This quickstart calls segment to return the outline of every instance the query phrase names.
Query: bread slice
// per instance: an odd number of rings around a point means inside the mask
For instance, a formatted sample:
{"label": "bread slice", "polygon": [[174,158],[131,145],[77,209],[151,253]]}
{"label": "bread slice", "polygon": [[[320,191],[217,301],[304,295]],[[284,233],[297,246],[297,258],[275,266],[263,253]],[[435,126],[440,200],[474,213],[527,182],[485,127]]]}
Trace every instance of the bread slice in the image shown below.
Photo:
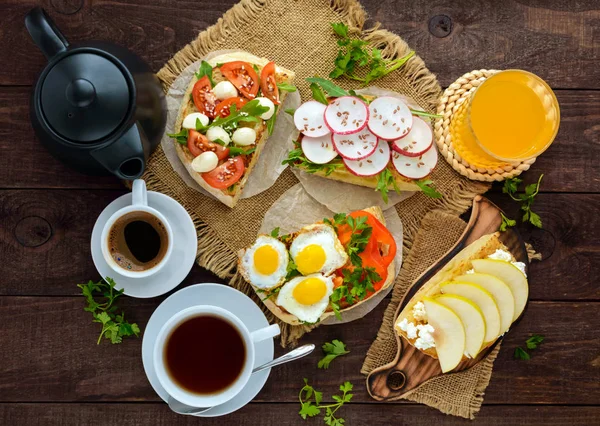
{"label": "bread slice", "polygon": [[[257,135],[257,139],[254,152],[246,156],[247,160],[246,168],[243,176],[232,189],[216,189],[207,184],[200,174],[192,169],[191,163],[194,158],[185,145],[175,142],[176,152],[188,172],[201,187],[220,201],[229,207],[234,207],[241,195],[244,187],[266,144],[268,137],[266,122],[254,125]],[[257,75],[270,60],[261,58],[244,51],[236,51],[217,56],[207,61],[213,68],[213,82],[217,83],[226,80],[217,67],[218,64],[236,61],[244,61],[257,66]],[[183,98],[184,100],[181,106],[173,131],[177,134],[181,129],[184,118],[190,113],[198,112],[190,96],[194,85],[199,79],[194,75]],[[292,83],[295,77],[294,72],[276,65],[276,83]],[[282,104],[287,94],[286,91],[280,91],[279,96]],[[278,107],[277,114],[282,113]]]}
{"label": "bread slice", "polygon": [[[439,285],[445,282],[450,281],[472,269],[471,261],[477,259],[483,259],[494,253],[498,249],[506,251],[510,253],[510,250],[500,241],[498,232],[481,237],[463,249],[417,291],[398,316],[395,322],[394,328],[396,332],[414,346],[416,339],[409,339],[406,333],[400,329],[399,324],[404,318],[408,321],[417,324],[421,323],[413,317],[413,308],[415,304],[423,300],[424,297],[432,297],[442,293],[441,292]],[[421,351],[437,360],[437,352],[435,348],[429,348]],[[463,360],[468,359],[463,354]],[[514,262],[514,256],[511,255]]]}
{"label": "bread slice", "polygon": [[[253,286],[254,290],[261,299],[264,299],[263,302],[268,309],[279,319],[284,322],[293,325],[298,325],[302,324],[297,317],[286,311],[275,303],[276,297],[273,297],[265,299],[263,293]],[[388,267],[388,275],[386,280],[379,291],[370,296],[371,297],[392,285],[395,278],[395,266],[393,261]],[[381,208],[377,207],[371,207],[363,210],[372,214],[385,226],[385,220]],[[353,305],[340,310],[343,318],[344,313],[356,308],[369,299],[368,297],[362,300]],[[320,317],[319,322],[335,314],[329,307]],[[243,255],[243,250],[238,257],[241,259]]]}

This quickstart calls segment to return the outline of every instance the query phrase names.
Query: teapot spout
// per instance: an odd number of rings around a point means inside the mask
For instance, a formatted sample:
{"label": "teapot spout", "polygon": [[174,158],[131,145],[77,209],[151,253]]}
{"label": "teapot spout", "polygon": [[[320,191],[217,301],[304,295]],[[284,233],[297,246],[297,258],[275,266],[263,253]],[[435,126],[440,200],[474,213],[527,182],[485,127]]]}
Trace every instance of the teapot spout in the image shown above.
{"label": "teapot spout", "polygon": [[36,7],[29,12],[25,18],[25,25],[34,42],[46,57],[49,60],[58,54],[65,51],[69,45],[67,41],[51,19],[41,7]]}
{"label": "teapot spout", "polygon": [[145,162],[148,154],[143,147],[148,145],[144,141],[146,137],[139,123],[134,123],[118,140],[107,146],[91,151],[92,156],[109,171],[118,177],[125,180],[133,180],[139,178],[143,173],[145,169]]}

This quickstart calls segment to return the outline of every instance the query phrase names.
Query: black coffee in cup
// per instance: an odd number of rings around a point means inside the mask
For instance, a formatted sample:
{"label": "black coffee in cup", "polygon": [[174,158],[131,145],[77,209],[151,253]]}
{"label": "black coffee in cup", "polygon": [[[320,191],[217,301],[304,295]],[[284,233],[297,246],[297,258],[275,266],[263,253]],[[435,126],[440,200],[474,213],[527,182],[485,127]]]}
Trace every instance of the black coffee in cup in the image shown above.
{"label": "black coffee in cup", "polygon": [[121,268],[130,271],[146,271],[159,264],[167,252],[169,242],[168,233],[162,221],[152,214],[145,211],[136,211],[128,213],[117,219],[110,229],[108,235],[108,248],[113,259]]}

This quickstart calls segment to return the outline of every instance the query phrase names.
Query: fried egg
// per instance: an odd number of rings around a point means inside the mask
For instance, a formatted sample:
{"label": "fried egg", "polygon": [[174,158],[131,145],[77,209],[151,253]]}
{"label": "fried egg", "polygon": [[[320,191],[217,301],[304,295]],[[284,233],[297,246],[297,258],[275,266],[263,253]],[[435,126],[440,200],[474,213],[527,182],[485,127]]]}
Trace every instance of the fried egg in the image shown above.
{"label": "fried egg", "polygon": [[321,273],[325,275],[329,275],[339,268],[346,264],[348,256],[332,227],[324,224],[316,224],[307,226],[301,229],[291,244],[290,251],[293,260],[299,272],[303,275],[307,275],[315,273]]}
{"label": "fried egg", "polygon": [[242,275],[254,286],[263,289],[267,289],[275,287],[283,282],[287,273],[287,268],[289,260],[288,253],[284,244],[275,238],[264,235],[260,235],[252,246],[245,251],[242,256],[240,262],[240,267]]}
{"label": "fried egg", "polygon": [[282,307],[291,314],[295,316],[301,321],[311,323],[317,322],[329,305],[329,298],[333,292],[333,281],[331,277],[327,277],[317,273],[306,276],[300,276],[295,278],[284,284],[278,294],[276,304]]}

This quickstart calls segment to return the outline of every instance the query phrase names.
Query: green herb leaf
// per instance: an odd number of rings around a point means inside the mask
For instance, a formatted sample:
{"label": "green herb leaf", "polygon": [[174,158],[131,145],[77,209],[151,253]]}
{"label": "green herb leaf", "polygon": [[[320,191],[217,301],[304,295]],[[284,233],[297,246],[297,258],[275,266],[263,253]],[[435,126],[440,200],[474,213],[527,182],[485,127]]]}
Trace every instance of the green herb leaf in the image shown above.
{"label": "green herb leaf", "polygon": [[306,81],[313,84],[316,84],[322,88],[322,90],[326,92],[329,96],[333,97],[350,96],[349,92],[341,88],[331,81],[327,79],[319,77],[311,77],[306,79]]}
{"label": "green herb leaf", "polygon": [[443,197],[443,195],[436,190],[433,186],[433,181],[429,179],[425,180],[418,181],[413,181],[417,184],[424,194],[431,198],[438,199]]}
{"label": "green herb leaf", "polygon": [[538,345],[542,343],[544,340],[544,336],[538,335],[532,335],[531,337],[526,340],[526,345],[529,350],[531,350],[536,349]]}
{"label": "green herb leaf", "polygon": [[294,92],[297,90],[296,86],[293,85],[288,83],[282,82],[281,83],[277,83],[277,86],[280,91],[293,92]]}
{"label": "green herb leaf", "polygon": [[288,153],[288,158],[281,163],[284,165],[288,164],[302,169],[308,173],[323,172],[327,177],[336,170],[344,166],[340,159],[336,159],[324,164],[318,164],[310,162],[304,155],[302,150],[297,142],[294,142],[296,148]]}
{"label": "green herb leaf", "polygon": [[516,225],[516,221],[511,219],[506,216],[501,212],[502,223],[501,224],[499,230],[503,232],[507,230],[509,227],[513,227]]}
{"label": "green herb leaf", "polygon": [[347,37],[348,35],[348,26],[345,24],[341,22],[337,23],[331,23],[331,25],[335,33],[338,37]]}
{"label": "green herb leaf", "polygon": [[293,117],[295,113],[296,109],[290,108],[286,109],[283,111]]}
{"label": "green herb leaf", "polygon": [[216,86],[215,85],[215,84],[212,77],[212,72],[213,68],[212,67],[208,62],[202,60],[199,70],[195,75],[196,75],[197,79],[201,79],[202,77],[207,76],[209,80],[212,87]]}
{"label": "green herb leaf", "polygon": [[99,345],[103,336],[114,344],[121,343],[124,336],[139,336],[140,330],[137,324],[125,321],[124,312],[117,316],[114,312],[119,308],[113,303],[123,294],[123,290],[119,290],[115,289],[116,284],[113,279],[108,277],[96,283],[90,280],[87,284],[80,284],[76,285],[82,290],[82,293],[86,300],[87,305],[84,310],[92,313],[93,321],[102,324],[102,328],[97,343]]}
{"label": "green herb leaf", "polygon": [[259,122],[263,120],[259,116],[270,109],[266,106],[262,106],[258,100],[254,99],[247,103],[241,108],[238,111],[233,104],[230,108],[230,114],[226,117],[217,116],[207,128],[218,126],[222,127],[225,131],[233,132],[241,122]]}
{"label": "green herb leaf", "polygon": [[177,142],[183,145],[187,145],[188,133],[188,129],[182,128],[180,132],[178,133],[167,133],[167,136],[173,138]]}
{"label": "green herb leaf", "polygon": [[272,116],[267,120],[267,127],[268,135],[270,135],[274,132],[273,131],[277,116],[277,111],[278,107],[276,104],[274,107],[274,112]]}
{"label": "green herb leaf", "polygon": [[264,297],[260,300],[264,301],[271,298],[279,293],[282,287],[281,286],[273,288],[267,290],[263,289],[256,288],[256,292],[264,295]]}
{"label": "green herb leaf", "polygon": [[229,146],[229,157],[233,157],[241,155],[249,155],[255,152],[256,147],[248,148],[250,149],[245,149],[233,146]]}
{"label": "green herb leaf", "polygon": [[523,349],[521,347],[517,347],[514,352],[514,357],[515,359],[524,360],[528,360],[530,359],[530,355]]}
{"label": "green herb leaf", "polygon": [[336,339],[330,342],[326,342],[322,347],[325,357],[321,359],[318,363],[318,368],[323,369],[329,368],[331,361],[339,356],[345,355],[350,352],[346,348],[345,344],[339,340]]}
{"label": "green herb leaf", "polygon": [[388,196],[389,188],[391,185],[396,193],[400,194],[401,192],[396,182],[393,174],[388,167],[383,170],[383,171],[378,174],[377,179],[377,185],[375,190],[380,192],[383,200],[387,205],[388,201]]}
{"label": "green herb leaf", "polygon": [[311,83],[310,86],[313,98],[317,101],[326,105],[328,105],[328,102],[326,97],[321,88],[318,84],[314,83]]}
{"label": "green herb leaf", "polygon": [[276,238],[279,236],[280,228],[281,227],[277,227],[273,229],[270,234],[271,237]]}
{"label": "green herb leaf", "polygon": [[301,406],[299,414],[304,420],[309,417],[314,417],[320,414],[321,410],[325,409],[325,414],[323,419],[325,423],[330,426],[344,426],[345,420],[341,417],[336,417],[336,413],[345,403],[350,402],[353,396],[350,392],[352,391],[353,387],[352,383],[346,382],[340,386],[340,391],[342,391],[342,395],[333,395],[332,398],[335,402],[335,404],[321,405],[322,399],[322,392],[317,391],[309,385],[306,377],[304,380],[305,384],[299,393],[299,401]]}
{"label": "green herb leaf", "polygon": [[528,222],[537,227],[542,229],[542,222],[540,216],[532,211],[531,208],[535,198],[539,192],[539,189],[543,174],[541,174],[537,182],[527,185],[524,193],[517,194],[519,185],[522,183],[522,179],[517,178],[505,179],[502,191],[510,196],[513,200],[518,202],[521,204],[520,208],[524,213],[522,219],[523,222]]}
{"label": "green herb leaf", "polygon": [[443,116],[438,114],[429,113],[424,111],[419,110],[415,110],[411,108],[410,110],[412,114],[412,115],[430,118],[437,118],[435,119],[443,118]]}

